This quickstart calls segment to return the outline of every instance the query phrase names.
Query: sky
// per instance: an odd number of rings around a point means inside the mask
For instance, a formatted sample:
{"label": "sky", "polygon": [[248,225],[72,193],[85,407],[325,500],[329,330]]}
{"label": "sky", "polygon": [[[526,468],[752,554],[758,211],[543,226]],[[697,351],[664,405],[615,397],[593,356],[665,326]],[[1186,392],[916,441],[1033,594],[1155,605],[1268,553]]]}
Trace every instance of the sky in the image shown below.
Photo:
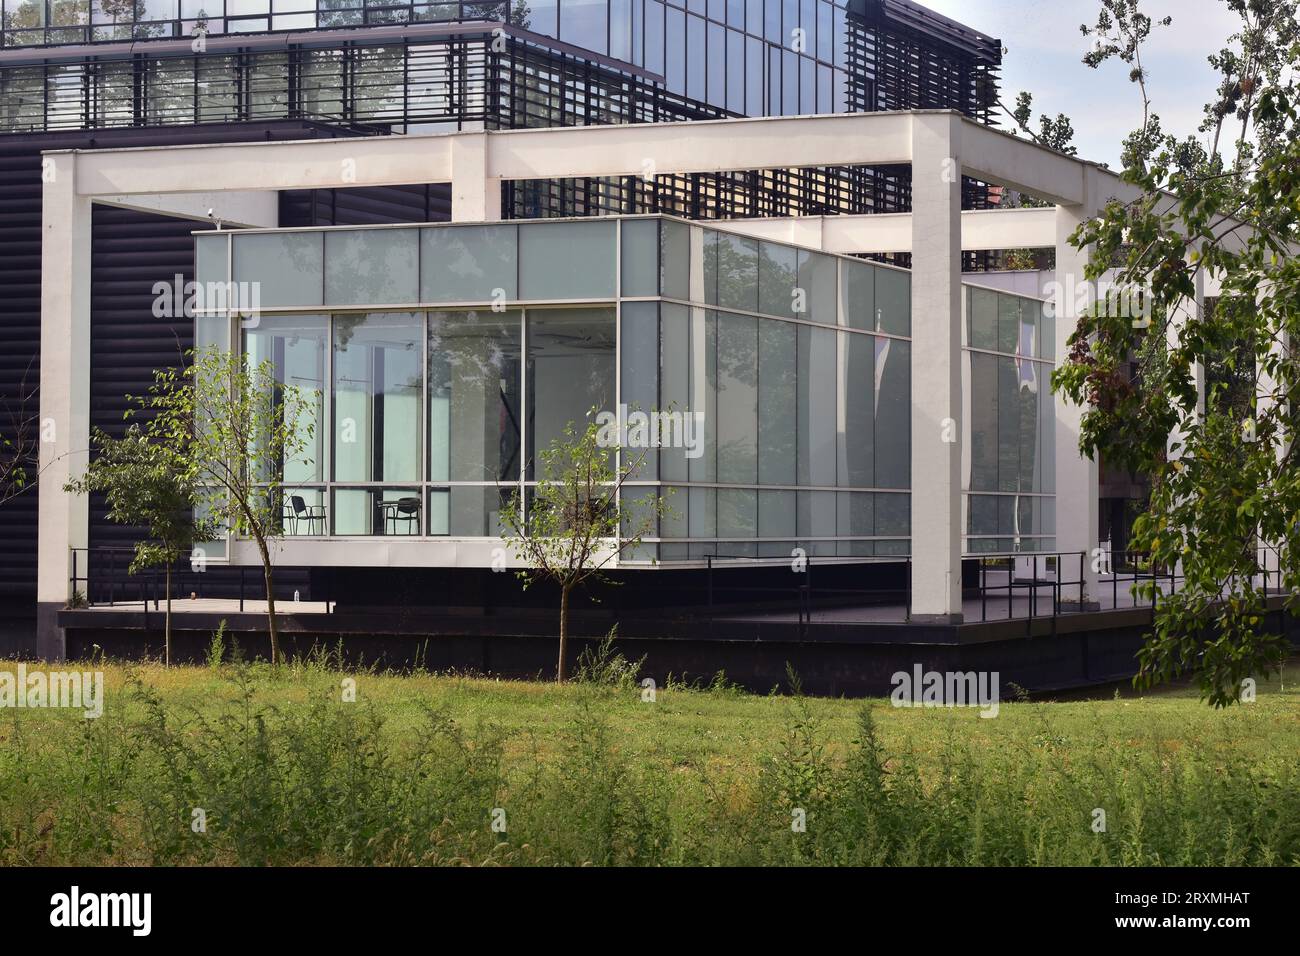
{"label": "sky", "polygon": [[[1080,157],[1118,167],[1122,139],[1141,124],[1142,105],[1139,88],[1128,79],[1128,68],[1116,58],[1093,70],[1080,62],[1093,41],[1078,30],[1081,24],[1095,25],[1100,0],[919,0],[923,5],[1002,41],[1004,52],[1001,80],[1002,101],[1012,108],[1018,91],[1027,90],[1034,94],[1034,129],[1040,113],[1065,113],[1073,122]],[[1223,0],[1147,0],[1143,9],[1155,19],[1172,15],[1172,25],[1154,30],[1142,53],[1153,107],[1166,130],[1182,137],[1196,133],[1205,103],[1213,98],[1217,79],[1205,58],[1223,48],[1239,22]],[[1013,124],[1005,116],[998,121],[1005,128]]]}

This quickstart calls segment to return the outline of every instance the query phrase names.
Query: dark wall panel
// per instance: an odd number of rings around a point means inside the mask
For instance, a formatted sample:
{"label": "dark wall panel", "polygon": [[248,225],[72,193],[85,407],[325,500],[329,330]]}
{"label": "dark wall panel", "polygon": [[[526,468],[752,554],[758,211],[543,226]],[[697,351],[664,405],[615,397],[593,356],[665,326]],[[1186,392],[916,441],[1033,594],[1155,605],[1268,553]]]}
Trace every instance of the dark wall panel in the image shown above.
{"label": "dark wall panel", "polygon": [[[46,150],[327,138],[356,135],[355,131],[302,121],[280,121],[264,123],[0,135],[0,436],[13,437],[12,419],[35,419],[38,414],[40,315],[41,152]],[[96,233],[113,238],[112,252],[96,250],[95,283],[101,297],[105,328],[91,331],[98,354],[92,377],[92,418],[99,424],[120,419],[124,392],[139,388],[146,361],[175,361],[179,343],[174,325],[152,320],[152,278],[142,289],[130,272],[144,264],[165,279],[167,266],[189,262],[183,273],[190,275],[192,252],[181,253],[174,242],[179,232],[187,249],[189,232],[200,224],[99,208],[95,217]],[[34,601],[36,578],[37,501],[35,487],[0,506],[0,598]],[[101,526],[92,530],[92,541],[113,540],[113,534]],[[400,208],[409,209],[414,200],[404,200]]]}
{"label": "dark wall panel", "polygon": [[440,222],[451,221],[451,195],[450,184],[443,184],[284,191],[280,193],[280,224],[286,226],[364,225],[406,222]]}

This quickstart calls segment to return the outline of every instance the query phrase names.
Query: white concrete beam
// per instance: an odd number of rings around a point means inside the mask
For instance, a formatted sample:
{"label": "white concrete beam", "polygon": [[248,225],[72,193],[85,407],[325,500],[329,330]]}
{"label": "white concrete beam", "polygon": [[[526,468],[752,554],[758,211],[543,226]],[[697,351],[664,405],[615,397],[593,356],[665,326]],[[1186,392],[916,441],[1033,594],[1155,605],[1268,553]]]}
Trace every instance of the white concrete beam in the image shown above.
{"label": "white concrete beam", "polygon": [[962,310],[961,261],[961,177],[964,145],[963,126],[953,115],[931,114],[913,116],[912,240],[911,497],[911,612],[913,620],[960,621],[962,609],[961,566],[962,550],[961,501],[962,419],[961,330]]}
{"label": "white concrete beam", "polygon": [[[657,174],[831,165],[885,165],[909,163],[909,113],[876,113],[577,127],[322,140],[92,150],[80,154],[84,169],[77,189],[87,195],[322,188],[440,182],[453,180],[453,141],[485,138],[484,178],[507,180]],[[942,110],[929,115],[959,116]]]}
{"label": "white concrete beam", "polygon": [[[910,213],[817,216],[786,218],[718,220],[710,224],[720,229],[753,237],[791,243],[836,254],[880,254],[912,252],[912,218]],[[1049,207],[966,211],[962,213],[961,247],[965,251],[993,250],[1023,248],[1054,248],[1056,241],[1055,210]]]}
{"label": "white concrete beam", "polygon": [[258,191],[229,192],[117,196],[102,196],[94,198],[96,203],[144,212],[208,222],[208,210],[225,225],[252,228],[273,228],[279,225],[279,201],[277,193]]}

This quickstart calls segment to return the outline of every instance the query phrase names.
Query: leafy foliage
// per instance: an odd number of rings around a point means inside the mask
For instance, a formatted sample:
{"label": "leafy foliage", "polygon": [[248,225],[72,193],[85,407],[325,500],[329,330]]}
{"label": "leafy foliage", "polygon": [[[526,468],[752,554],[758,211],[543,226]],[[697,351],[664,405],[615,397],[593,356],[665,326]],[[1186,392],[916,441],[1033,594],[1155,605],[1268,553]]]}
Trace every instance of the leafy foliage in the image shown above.
{"label": "leafy foliage", "polygon": [[643,538],[654,531],[665,500],[651,492],[630,503],[622,500],[625,484],[638,472],[646,457],[645,451],[629,453],[616,464],[615,449],[601,443],[602,427],[592,420],[580,432],[572,421],[566,425],[563,435],[541,452],[541,476],[526,505],[516,490],[501,517],[508,533],[507,541],[516,558],[526,566],[519,574],[526,587],[539,580],[549,580],[560,588],[561,606],[557,679],[564,682],[567,672],[567,643],[571,591],[591,580],[608,580],[605,572],[621,555],[637,548]]}
{"label": "leafy foliage", "polygon": [[191,353],[188,367],[157,370],[148,395],[137,398],[138,410],[150,415],[149,433],[152,441],[172,450],[178,480],[192,490],[197,509],[212,522],[256,543],[263,567],[272,663],[281,658],[276,621],[270,542],[284,533],[282,499],[284,467],[287,462],[309,463],[305,455],[314,434],[315,423],[311,404],[301,389],[278,382],[274,365],[269,359],[253,367],[240,355],[211,346]]}
{"label": "leafy foliage", "polygon": [[[1150,297],[1150,322],[1101,306],[1082,320],[1070,341],[1070,359],[1055,373],[1054,387],[1087,407],[1079,447],[1089,455],[1101,451],[1110,463],[1148,474],[1154,482],[1149,510],[1135,521],[1131,547],[1148,553],[1153,568],[1181,567],[1187,582],[1177,595],[1160,597],[1152,636],[1140,656],[1139,682],[1145,684],[1193,671],[1206,698],[1217,707],[1236,701],[1243,680],[1277,670],[1286,652],[1286,641],[1264,625],[1269,586],[1286,594],[1291,608],[1300,577],[1300,483],[1292,406],[1300,397],[1300,366],[1292,349],[1300,334],[1300,153],[1295,75],[1300,61],[1295,0],[1229,0],[1243,21],[1236,48],[1211,59],[1225,76],[1203,124],[1210,146],[1189,145],[1162,134],[1146,95],[1141,50],[1153,26],[1134,0],[1106,0],[1095,34],[1103,41],[1085,61],[1095,67],[1114,56],[1132,68],[1131,79],[1143,89],[1144,123],[1126,142],[1123,181],[1136,189],[1136,200],[1111,202],[1072,239],[1078,248],[1091,249],[1087,279],[1112,278],[1121,293]],[[1225,123],[1232,117],[1241,122],[1233,155],[1223,153]],[[1211,308],[1198,308],[1207,281],[1222,288]],[[1197,379],[1204,370],[1211,381],[1203,406]]]}

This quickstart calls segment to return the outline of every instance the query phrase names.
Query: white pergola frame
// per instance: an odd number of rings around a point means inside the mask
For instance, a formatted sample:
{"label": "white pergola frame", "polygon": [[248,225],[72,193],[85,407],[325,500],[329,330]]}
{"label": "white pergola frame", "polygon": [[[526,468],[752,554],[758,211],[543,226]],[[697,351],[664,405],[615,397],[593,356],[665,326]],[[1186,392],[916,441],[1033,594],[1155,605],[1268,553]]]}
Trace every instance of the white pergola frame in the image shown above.
{"label": "white pergola frame", "polygon": [[[42,444],[39,494],[38,605],[43,622],[69,599],[69,549],[87,545],[88,502],[62,491],[65,482],[85,469],[89,439],[91,205],[96,202],[195,217],[208,202],[228,222],[272,227],[275,190],[451,182],[453,222],[499,221],[502,181],[620,176],[847,165],[911,165],[913,212],[906,214],[731,221],[713,225],[837,253],[912,253],[912,618],[955,622],[961,615],[962,508],[961,443],[962,401],[962,249],[1055,247],[1058,279],[1056,362],[1064,361],[1072,313],[1063,299],[1083,288],[1087,253],[1070,246],[1068,237],[1110,199],[1133,200],[1138,192],[1106,169],[1001,132],[952,111],[910,111],[279,142],[59,151],[45,153],[42,220],[41,418],[53,440]],[[1077,452],[1082,409],[1057,398],[1056,487],[1058,551],[1091,553],[1097,546],[1097,465]],[[962,212],[960,190],[963,174],[1056,202],[1055,208]],[[1086,589],[1096,587],[1092,561],[1084,561]]]}

